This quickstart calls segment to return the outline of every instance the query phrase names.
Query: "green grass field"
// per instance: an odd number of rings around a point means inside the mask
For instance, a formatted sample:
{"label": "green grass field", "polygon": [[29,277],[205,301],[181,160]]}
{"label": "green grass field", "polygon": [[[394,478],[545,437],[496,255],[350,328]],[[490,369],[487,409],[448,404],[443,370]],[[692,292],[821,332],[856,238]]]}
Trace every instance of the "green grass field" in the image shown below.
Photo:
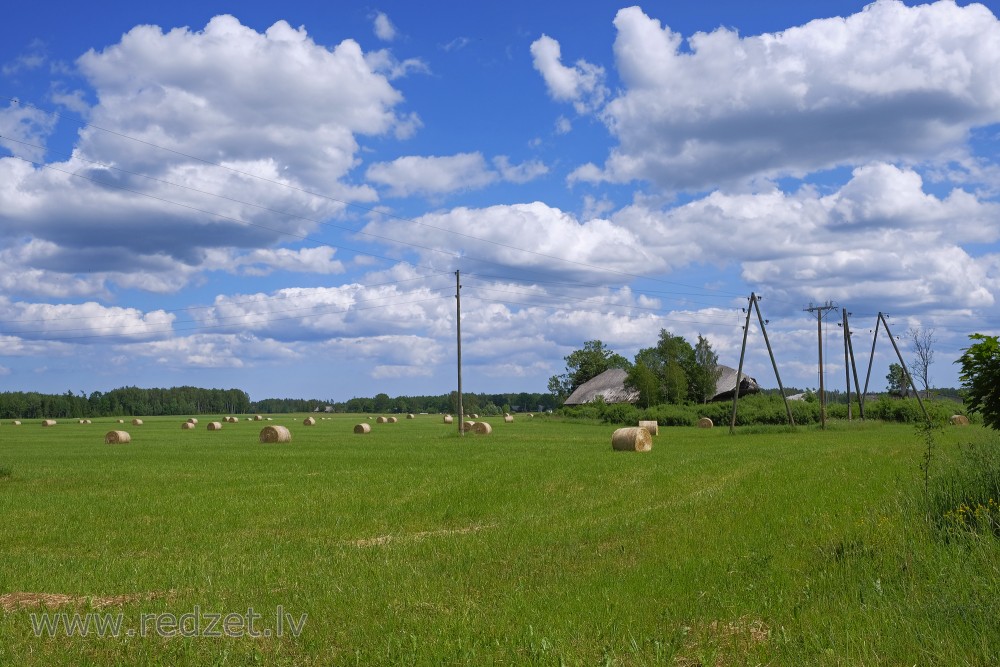
{"label": "green grass field", "polygon": [[[0,425],[0,665],[236,665],[527,664],[556,665],[988,665],[1000,655],[1000,541],[989,535],[946,540],[929,531],[918,507],[925,442],[912,426],[831,422],[829,429],[661,429],[649,454],[611,451],[611,426],[550,418],[492,419],[493,435],[463,437],[433,414],[374,427],[370,435],[354,435],[351,428],[366,417],[339,415],[306,428],[300,415],[274,417],[294,434],[291,444],[260,444],[261,421],[224,425],[223,431],[181,430],[182,418],[146,419],[142,426],[120,425],[108,419],[43,428],[38,421]],[[119,632],[71,636],[63,627],[35,636],[39,618],[121,614]],[[967,442],[996,444],[996,437],[978,426],[939,431],[931,476]],[[105,445],[104,433],[119,427],[132,433],[131,444]],[[231,624],[224,636],[212,636],[205,624],[229,613]],[[260,615],[248,636],[248,610]]]}

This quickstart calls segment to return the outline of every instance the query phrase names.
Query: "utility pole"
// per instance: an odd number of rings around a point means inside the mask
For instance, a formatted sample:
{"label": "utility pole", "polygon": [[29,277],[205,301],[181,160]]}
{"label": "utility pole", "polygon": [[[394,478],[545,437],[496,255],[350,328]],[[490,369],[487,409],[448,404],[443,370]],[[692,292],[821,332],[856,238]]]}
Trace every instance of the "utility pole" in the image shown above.
{"label": "utility pole", "polygon": [[829,300],[824,305],[816,306],[810,304],[809,308],[804,309],[805,312],[815,313],[817,318],[818,344],[819,372],[819,382],[820,404],[821,427],[825,429],[826,423],[825,400],[823,365],[822,324],[824,313],[834,310],[838,307]]}
{"label": "utility pole", "polygon": [[[852,314],[847,312],[844,308],[844,327],[846,344],[849,355],[850,363],[850,367],[853,374],[855,390],[858,396],[859,403],[860,419],[865,420],[864,409],[864,397],[861,392],[861,388],[859,383],[856,363],[853,351],[852,334],[847,317]],[[849,417],[850,415],[850,395],[848,386]]]}
{"label": "utility pole", "polygon": [[457,408],[458,412],[456,422],[457,420],[459,434],[464,436],[464,416],[462,386],[462,375],[461,328],[460,271],[456,269],[456,319],[457,341]]}
{"label": "utility pole", "polygon": [[734,434],[737,411],[737,404],[742,377],[742,373],[751,313],[755,309],[775,375],[785,406],[790,426],[796,426],[780,377],[777,365],[764,324],[769,322],[763,318],[758,302],[760,298],[755,293],[751,293],[748,307],[746,308],[747,316],[745,325],[739,366],[737,370],[736,386],[734,390],[734,401],[730,427],[730,434]]}

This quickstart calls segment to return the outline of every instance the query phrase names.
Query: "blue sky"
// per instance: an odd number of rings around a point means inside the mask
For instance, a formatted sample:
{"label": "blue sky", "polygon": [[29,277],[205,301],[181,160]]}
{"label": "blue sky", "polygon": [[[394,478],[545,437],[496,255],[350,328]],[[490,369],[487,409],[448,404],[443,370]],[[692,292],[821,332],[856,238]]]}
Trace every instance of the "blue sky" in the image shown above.
{"label": "blue sky", "polygon": [[[310,3],[22,3],[0,30],[0,391],[89,392],[127,385],[241,387],[255,399],[444,393],[455,388],[454,271],[462,271],[463,386],[468,392],[542,391],[567,354],[595,337],[630,358],[665,329],[690,339],[705,335],[728,366],[738,364],[746,299],[757,292],[784,384],[817,387],[816,321],[803,309],[830,300],[850,311],[855,353],[864,376],[877,312],[885,312],[907,362],[914,356],[907,330],[934,329],[933,386],[958,386],[955,360],[971,332],[999,333],[1000,214],[1000,3],[825,2],[575,3],[571,12],[561,3]],[[827,387],[843,389],[843,345],[838,312],[825,325]],[[764,386],[776,386],[759,329],[752,325],[747,368]],[[873,385],[881,388],[894,352],[882,333],[872,369]]]}

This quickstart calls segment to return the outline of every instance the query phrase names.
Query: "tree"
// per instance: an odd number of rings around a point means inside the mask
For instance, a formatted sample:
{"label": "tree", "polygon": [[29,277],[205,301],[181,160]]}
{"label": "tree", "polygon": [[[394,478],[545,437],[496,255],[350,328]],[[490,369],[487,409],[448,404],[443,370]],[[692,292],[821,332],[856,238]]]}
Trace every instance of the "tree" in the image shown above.
{"label": "tree", "polygon": [[629,363],[627,359],[606,347],[602,341],[598,340],[585,341],[584,348],[573,352],[564,358],[566,365],[566,374],[551,377],[548,384],[549,391],[563,400],[577,388],[584,383],[611,368],[628,369]]}
{"label": "tree", "polygon": [[656,349],[657,353],[662,361],[663,397],[669,403],[682,403],[687,400],[691,392],[696,363],[694,349],[683,337],[673,335],[668,331],[661,329]]}
{"label": "tree", "polygon": [[935,342],[934,329],[917,327],[908,329],[907,336],[914,346],[915,356],[911,363],[912,374],[923,384],[925,398],[929,397],[929,368],[933,361],[934,354],[933,347]]}
{"label": "tree", "polygon": [[886,377],[887,383],[887,390],[889,394],[900,397],[904,397],[908,396],[909,390],[906,373],[903,367],[899,364],[894,363],[889,366],[889,372]]}
{"label": "tree", "polygon": [[630,388],[639,392],[638,406],[646,408],[659,404],[660,398],[660,379],[655,371],[637,355],[636,360],[628,372],[625,383],[626,387]]}
{"label": "tree", "polygon": [[691,381],[693,392],[693,397],[700,402],[705,403],[714,396],[722,370],[718,365],[718,356],[714,351],[709,341],[699,334],[697,343],[694,349],[694,358],[695,364]]}
{"label": "tree", "polygon": [[961,364],[961,371],[959,377],[966,392],[965,401],[969,411],[982,413],[984,424],[991,428],[1000,430],[1000,339],[996,336],[989,336],[977,333],[970,335],[970,339],[977,341],[964,350],[964,354],[955,362]]}

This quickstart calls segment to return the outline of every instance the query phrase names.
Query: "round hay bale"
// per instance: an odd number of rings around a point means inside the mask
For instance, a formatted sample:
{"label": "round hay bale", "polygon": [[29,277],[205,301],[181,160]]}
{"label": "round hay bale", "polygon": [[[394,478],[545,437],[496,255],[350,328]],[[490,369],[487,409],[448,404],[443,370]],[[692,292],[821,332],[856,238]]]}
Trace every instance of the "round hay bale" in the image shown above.
{"label": "round hay bale", "polygon": [[490,424],[485,422],[476,422],[473,427],[473,431],[478,435],[488,435],[492,433],[492,428]]}
{"label": "round hay bale", "polygon": [[529,418],[533,418],[534,415],[532,413],[528,413],[527,417]]}
{"label": "round hay bale", "polygon": [[269,417],[267,417],[266,420],[269,421],[273,421],[273,418]]}
{"label": "round hay bale", "polygon": [[84,419],[84,424],[92,424],[92,420],[88,419],[86,419],[85,421]]}
{"label": "round hay bale", "polygon": [[15,426],[19,426],[21,425],[21,421],[17,420],[13,420],[11,423],[11,425]]}
{"label": "round hay bale", "polygon": [[703,417],[698,420],[697,425],[698,428],[713,428],[714,424],[712,420],[706,417]]}
{"label": "round hay bale", "polygon": [[415,415],[411,413],[409,413],[406,418],[409,419],[415,419]]}
{"label": "round hay bale", "polygon": [[389,417],[387,420],[388,423],[396,423],[398,422],[398,418],[393,416],[394,417]]}
{"label": "round hay bale", "polygon": [[84,424],[85,422],[85,420],[83,419],[79,419],[78,422],[80,424]]}
{"label": "round hay bale", "polygon": [[473,420],[474,418],[474,420],[479,418],[478,414],[473,414],[471,415],[470,415]]}
{"label": "round hay bale", "polygon": [[280,443],[291,442],[291,435],[289,429],[283,426],[278,426],[270,425],[265,427],[261,430],[259,438],[261,443]]}
{"label": "round hay bale", "polygon": [[451,424],[455,421],[454,420],[451,414],[447,415],[444,415],[443,419],[443,423],[447,424]]}
{"label": "round hay bale", "polygon": [[638,427],[644,428],[653,436],[658,436],[658,422],[654,420],[644,420],[638,422]]}
{"label": "round hay bale", "polygon": [[376,423],[381,424],[387,423],[387,418],[383,416],[379,416],[376,420]]}
{"label": "round hay bale", "polygon": [[130,422],[135,426],[142,425],[143,423],[142,419],[135,418]]}
{"label": "round hay bale", "polygon": [[185,422],[181,424],[182,429],[194,429],[196,428],[195,424],[190,422]]}
{"label": "round hay bale", "polygon": [[360,423],[355,425],[353,431],[356,434],[367,434],[371,432],[371,426],[367,423]]}
{"label": "round hay bale", "polygon": [[207,430],[212,431],[218,431],[222,429],[222,422],[209,422],[207,425]]}
{"label": "round hay bale", "polygon": [[263,416],[261,415],[255,415],[253,418],[254,421],[261,421],[263,420]]}
{"label": "round hay bale", "polygon": [[968,417],[964,415],[957,414],[949,417],[949,422],[951,425],[962,426],[968,425],[971,423]]}
{"label": "round hay bale", "polygon": [[123,424],[125,423],[124,419],[119,419],[118,422],[119,424]]}
{"label": "round hay bale", "polygon": [[127,431],[114,430],[107,432],[105,438],[105,444],[122,444],[131,442],[130,434]]}
{"label": "round hay bale", "polygon": [[42,426],[45,427],[51,427],[56,425],[58,421],[54,420],[43,420],[42,422]]}
{"label": "round hay bale", "polygon": [[187,422],[193,424],[193,425],[197,425],[198,423],[198,419],[192,417],[187,420]]}
{"label": "round hay bale", "polygon": [[316,424],[316,419],[312,417],[308,417],[302,422],[306,426],[311,426]]}
{"label": "round hay bale", "polygon": [[508,414],[504,418],[504,422],[507,423],[513,423],[514,421],[514,417]]}
{"label": "round hay bale", "polygon": [[476,423],[472,421],[464,421],[462,426],[462,430],[465,431],[470,431],[474,428]]}
{"label": "round hay bale", "polygon": [[612,444],[613,450],[620,451],[636,451],[641,452],[650,451],[652,447],[652,437],[647,429],[640,427],[627,427],[617,429],[612,436]]}

